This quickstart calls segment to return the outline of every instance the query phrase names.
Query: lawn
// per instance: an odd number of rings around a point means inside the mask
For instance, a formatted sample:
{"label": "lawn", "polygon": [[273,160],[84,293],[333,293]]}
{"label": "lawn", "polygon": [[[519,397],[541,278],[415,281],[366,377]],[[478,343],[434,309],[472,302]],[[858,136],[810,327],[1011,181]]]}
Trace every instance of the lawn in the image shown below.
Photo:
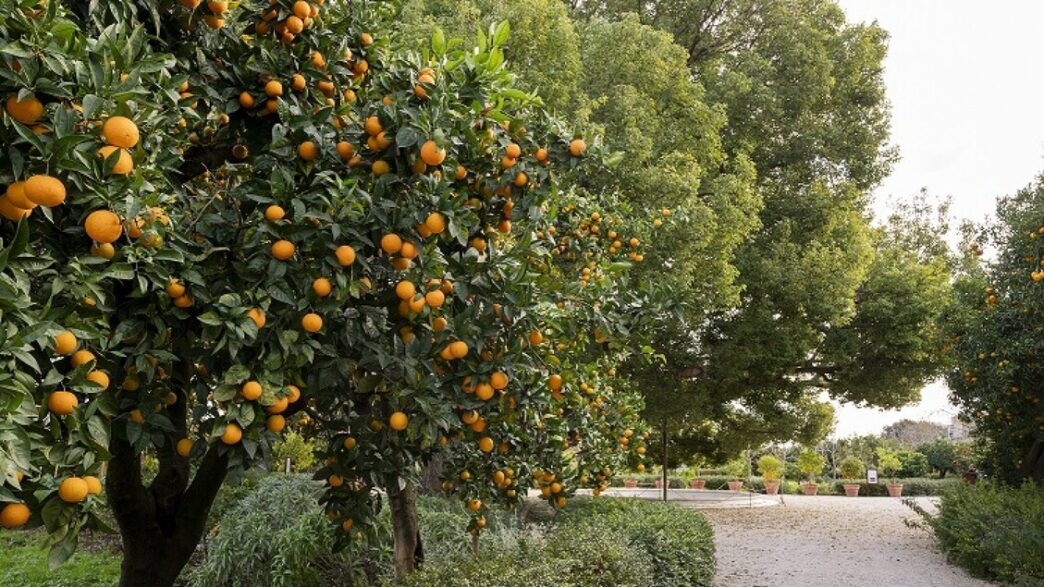
{"label": "lawn", "polygon": [[0,531],[0,585],[24,587],[110,587],[118,582],[120,562],[118,555],[106,552],[91,552],[81,548],[70,560],[54,570],[50,570],[47,561],[47,548],[43,546],[44,536],[38,532],[22,532]]}

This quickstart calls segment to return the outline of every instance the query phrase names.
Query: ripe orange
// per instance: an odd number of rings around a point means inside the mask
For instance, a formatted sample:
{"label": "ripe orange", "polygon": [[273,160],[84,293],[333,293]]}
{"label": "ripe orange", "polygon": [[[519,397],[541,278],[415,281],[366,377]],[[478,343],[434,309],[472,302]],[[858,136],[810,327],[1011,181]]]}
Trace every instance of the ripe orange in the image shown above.
{"label": "ripe orange", "polygon": [[191,453],[194,443],[191,439],[183,438],[177,442],[176,449],[178,455],[182,457],[187,458]]}
{"label": "ripe orange", "polygon": [[307,84],[306,80],[303,75],[299,74],[294,74],[291,79],[291,87],[295,90],[300,91],[304,89]]}
{"label": "ripe orange", "polygon": [[285,260],[289,259],[294,255],[296,248],[294,244],[287,240],[279,240],[272,244],[271,250],[272,256],[278,260]]}
{"label": "ripe orange", "polygon": [[378,177],[387,174],[390,170],[390,166],[388,162],[383,160],[378,160],[373,163],[371,168],[374,175]]}
{"label": "ripe orange", "polygon": [[104,244],[115,242],[122,235],[122,225],[119,216],[112,212],[107,210],[96,210],[88,215],[84,222],[84,225],[87,235],[95,241]]}
{"label": "ripe orange", "polygon": [[365,131],[371,136],[375,136],[382,132],[383,128],[378,117],[376,116],[370,116],[365,120],[364,127]]}
{"label": "ripe orange", "polygon": [[24,191],[25,197],[35,204],[51,207],[59,205],[65,201],[66,197],[66,189],[63,183],[57,178],[45,175],[34,175],[25,182]]}
{"label": "ripe orange", "polygon": [[371,34],[366,32],[361,33],[359,38],[360,44],[364,46],[368,46],[372,44],[374,40]]}
{"label": "ripe orange", "polygon": [[300,399],[301,395],[301,390],[295,385],[288,385],[287,387],[291,392],[288,398],[289,403],[294,403]]}
{"label": "ripe orange", "polygon": [[537,161],[541,163],[545,163],[548,161],[549,157],[548,151],[544,148],[538,148],[534,156]]}
{"label": "ripe orange", "polygon": [[409,268],[409,260],[416,258],[418,255],[417,247],[412,242],[404,241],[400,250],[399,254],[406,262],[404,267],[396,267],[404,270]]}
{"label": "ripe orange", "polygon": [[482,508],[482,504],[481,500],[475,499],[471,499],[468,503],[468,508],[473,511],[478,511]]}
{"label": "ripe orange", "polygon": [[432,323],[432,329],[437,332],[444,330],[448,324],[447,318],[440,316],[434,319]]}
{"label": "ripe orange", "polygon": [[108,389],[110,381],[108,376],[104,371],[94,370],[88,373],[85,377],[85,379],[99,385],[104,390]]}
{"label": "ripe orange", "polygon": [[333,289],[330,281],[323,277],[314,279],[312,287],[315,294],[320,297],[325,297],[329,295]]}
{"label": "ripe orange", "polygon": [[410,300],[416,295],[416,288],[413,283],[407,280],[403,280],[398,283],[395,288],[396,294],[401,300]]}
{"label": "ripe orange", "polygon": [[446,219],[444,215],[438,212],[432,212],[425,218],[424,226],[433,234],[440,234],[446,229]]}
{"label": "ripe orange", "polygon": [[178,280],[172,277],[166,286],[165,290],[168,296],[172,298],[178,298],[184,295],[186,291],[185,286]]}
{"label": "ripe orange", "polygon": [[255,100],[253,96],[247,91],[243,91],[239,96],[239,101],[242,107],[249,109],[255,107]]}
{"label": "ripe orange", "polygon": [[529,179],[526,173],[520,171],[515,177],[513,182],[515,186],[519,187],[523,187],[528,184]]}
{"label": "ripe orange", "polygon": [[47,405],[49,411],[56,415],[63,416],[71,414],[78,405],[78,399],[73,393],[66,391],[55,391],[48,396]]}
{"label": "ripe orange", "polygon": [[400,411],[396,411],[389,417],[389,425],[393,430],[400,431],[405,430],[408,424],[408,418],[406,414]]}
{"label": "ripe orange", "polygon": [[79,477],[68,477],[60,484],[58,492],[60,499],[67,503],[81,503],[87,498],[89,491],[89,487],[86,481]]}
{"label": "ripe orange", "polygon": [[303,31],[304,27],[304,21],[296,16],[288,16],[284,23],[287,32],[295,35]]}
{"label": "ripe orange", "polygon": [[13,204],[7,196],[0,196],[0,215],[12,221],[17,222],[31,214],[31,210],[21,208]]}
{"label": "ripe orange", "polygon": [[275,205],[271,205],[266,208],[265,213],[265,217],[267,221],[274,222],[279,221],[285,217],[285,210],[281,206]]}
{"label": "ripe orange", "polygon": [[493,451],[494,447],[494,441],[489,436],[481,438],[478,445],[482,452],[489,453]]}
{"label": "ripe orange", "polygon": [[512,159],[518,159],[521,155],[521,148],[516,143],[510,143],[505,149],[505,155]]}
{"label": "ripe orange", "polygon": [[305,161],[314,161],[318,155],[318,149],[316,145],[313,141],[305,141],[298,146],[298,155]]}
{"label": "ripe orange", "polygon": [[307,313],[302,318],[301,323],[302,327],[306,332],[313,333],[319,332],[323,326],[323,320],[317,313]]}
{"label": "ripe orange", "polygon": [[118,151],[117,160],[111,172],[118,175],[127,175],[133,171],[134,167],[133,159],[129,151],[125,149],[110,145],[106,145],[98,149],[97,153],[99,157],[107,161],[112,155]]}
{"label": "ripe orange", "polygon": [[455,171],[454,175],[454,179],[459,181],[465,179],[467,176],[467,170],[463,165],[458,165]]}
{"label": "ripe orange", "polygon": [[390,233],[383,236],[380,243],[382,250],[389,254],[394,254],[399,252],[402,247],[402,239],[397,235],[393,233]]}
{"label": "ripe orange", "polygon": [[446,153],[444,149],[439,148],[436,142],[432,140],[429,140],[422,145],[420,149],[420,157],[427,165],[436,166],[441,164],[446,159]]}
{"label": "ripe orange", "polygon": [[256,381],[248,381],[241,387],[240,393],[245,400],[252,401],[258,399],[263,394],[263,387]]}
{"label": "ripe orange", "polygon": [[542,333],[538,330],[533,330],[529,335],[528,339],[531,345],[539,345],[544,342],[544,338]]}
{"label": "ripe orange", "polygon": [[270,415],[266,421],[266,428],[271,432],[277,434],[281,433],[285,427],[286,421],[284,417],[280,415]]}
{"label": "ripe orange", "polygon": [[277,80],[270,80],[265,84],[264,89],[266,95],[271,98],[281,97],[283,94],[283,87],[281,83]]}
{"label": "ripe orange", "polygon": [[73,367],[77,367],[95,360],[96,358],[94,354],[87,350],[79,350],[72,355],[70,363]]}
{"label": "ripe orange", "polygon": [[440,308],[445,302],[445,295],[439,290],[434,290],[426,293],[424,297],[426,304],[433,308]]}
{"label": "ripe orange", "polygon": [[101,482],[97,477],[93,476],[84,476],[83,479],[87,484],[88,488],[88,492],[93,495],[100,495],[102,490],[102,486]]}
{"label": "ripe orange", "polygon": [[228,423],[225,427],[225,429],[221,437],[222,442],[227,445],[233,445],[239,443],[242,438],[242,428],[238,425],[234,423]]}
{"label": "ripe orange", "polygon": [[336,149],[340,158],[345,161],[350,160],[354,156],[355,152],[355,147],[351,144],[346,141],[341,141],[336,145]]}
{"label": "ripe orange", "polygon": [[563,378],[558,374],[553,374],[549,376],[549,386],[551,390],[556,392],[561,390],[563,386]]}
{"label": "ripe orange", "polygon": [[463,358],[468,354],[469,350],[468,344],[463,341],[457,341],[450,343],[449,347],[451,356],[455,359],[459,359]]}
{"label": "ripe orange", "polygon": [[487,401],[494,396],[494,390],[492,386],[488,383],[479,383],[475,389],[475,393],[477,398],[483,401]]}
{"label": "ripe orange", "polygon": [[209,10],[213,13],[219,15],[224,14],[228,9],[228,2],[225,0],[210,0],[207,4]]}
{"label": "ripe orange", "polygon": [[577,157],[581,156],[587,148],[586,142],[581,139],[574,139],[569,145],[569,151],[572,156]]}
{"label": "ripe orange", "polygon": [[30,96],[24,100],[19,101],[16,93],[8,97],[6,104],[7,111],[12,118],[23,124],[28,125],[36,123],[43,115],[44,109],[42,102],[34,96]]}
{"label": "ripe orange", "polygon": [[255,307],[248,310],[247,315],[251,320],[253,320],[257,328],[260,329],[264,327],[266,323],[266,317],[264,312],[259,308]]}
{"label": "ripe orange", "polygon": [[7,529],[15,529],[25,525],[30,518],[31,514],[30,510],[26,505],[19,503],[7,503],[0,512],[0,525]]}
{"label": "ripe orange", "polygon": [[65,356],[70,355],[76,350],[78,343],[75,335],[68,331],[64,331],[56,336],[54,348],[56,354]]}
{"label": "ripe orange", "polygon": [[277,399],[274,403],[270,405],[265,407],[265,411],[271,414],[280,414],[284,412],[288,407],[290,403],[288,397],[283,397]]}
{"label": "ripe orange", "polygon": [[335,255],[338,261],[341,266],[349,266],[354,263],[356,256],[355,250],[351,246],[345,245],[341,245],[335,251]]}
{"label": "ripe orange", "polygon": [[38,205],[30,200],[25,196],[25,182],[19,181],[9,185],[6,191],[5,196],[10,203],[16,207],[25,210],[31,210]]}
{"label": "ripe orange", "polygon": [[135,123],[128,118],[121,116],[113,116],[106,120],[102,128],[102,135],[107,144],[128,149],[132,148],[138,144],[140,137],[139,130]]}
{"label": "ripe orange", "polygon": [[508,385],[509,380],[508,376],[504,373],[500,371],[496,371],[491,374],[490,379],[490,383],[493,388],[497,390],[501,390],[505,389]]}

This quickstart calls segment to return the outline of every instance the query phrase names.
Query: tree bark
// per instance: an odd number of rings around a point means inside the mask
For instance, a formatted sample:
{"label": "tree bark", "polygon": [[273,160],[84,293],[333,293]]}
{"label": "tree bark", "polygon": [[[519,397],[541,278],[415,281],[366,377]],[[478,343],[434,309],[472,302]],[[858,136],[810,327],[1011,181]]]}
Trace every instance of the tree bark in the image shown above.
{"label": "tree bark", "polygon": [[1023,468],[1024,475],[1039,484],[1044,484],[1044,440],[1037,439],[1031,447],[1024,461]]}
{"label": "tree bark", "polygon": [[394,544],[394,563],[397,577],[401,578],[413,572],[423,563],[423,549],[416,509],[417,494],[416,489],[411,483],[407,483],[400,489],[398,479],[393,479],[388,485],[387,490],[391,511],[391,516]]}

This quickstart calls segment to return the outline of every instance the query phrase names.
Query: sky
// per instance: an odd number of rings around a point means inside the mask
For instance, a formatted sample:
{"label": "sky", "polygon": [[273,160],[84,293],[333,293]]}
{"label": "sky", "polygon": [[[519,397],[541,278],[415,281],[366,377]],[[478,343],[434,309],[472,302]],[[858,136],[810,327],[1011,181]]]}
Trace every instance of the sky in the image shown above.
{"label": "sky", "polygon": [[[875,209],[879,216],[887,213],[891,202],[912,196],[925,187],[932,196],[952,198],[955,218],[981,221],[991,213],[997,196],[1011,193],[1028,184],[1044,167],[1044,76],[1041,71],[1044,41],[1039,28],[1044,19],[1044,3],[1037,0],[888,0],[838,0],[852,22],[876,22],[891,34],[884,78],[892,108],[892,143],[899,147],[901,157],[892,174],[877,191]],[[888,424],[903,418],[926,419],[947,422],[956,411],[947,400],[948,389],[941,381],[924,388],[920,403],[895,412],[838,406],[836,436],[876,433]]]}

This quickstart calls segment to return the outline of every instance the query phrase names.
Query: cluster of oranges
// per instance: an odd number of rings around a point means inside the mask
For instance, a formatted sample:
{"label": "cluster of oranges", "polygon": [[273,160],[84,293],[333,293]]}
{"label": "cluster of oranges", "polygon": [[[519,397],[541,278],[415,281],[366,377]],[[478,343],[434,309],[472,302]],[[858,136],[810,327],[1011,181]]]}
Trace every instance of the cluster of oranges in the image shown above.
{"label": "cluster of oranges", "polygon": [[[225,27],[225,16],[229,9],[229,2],[226,0],[208,0],[206,3],[206,13],[203,18],[205,23],[212,29],[219,29]],[[202,4],[202,0],[180,0],[180,4],[189,11],[188,18],[182,21],[184,28],[189,29],[192,23],[191,17],[194,13]]]}
{"label": "cluster of oranges", "polygon": [[[41,206],[52,208],[64,203],[67,196],[66,187],[60,179],[44,174],[30,176],[27,180],[14,182],[8,186],[4,195],[0,196],[0,215],[9,220],[18,221],[29,216],[34,208]],[[5,103],[5,108],[9,116],[18,123],[28,126],[36,133],[46,132],[46,128],[40,122],[45,113],[45,106],[34,94],[20,100],[17,95],[9,95]]]}
{"label": "cluster of oranges", "polygon": [[284,44],[292,44],[298,36],[305,30],[312,27],[320,11],[321,0],[311,3],[304,0],[296,0],[288,11],[274,3],[260,15],[259,19],[254,26],[255,32],[259,35],[275,34]]}

